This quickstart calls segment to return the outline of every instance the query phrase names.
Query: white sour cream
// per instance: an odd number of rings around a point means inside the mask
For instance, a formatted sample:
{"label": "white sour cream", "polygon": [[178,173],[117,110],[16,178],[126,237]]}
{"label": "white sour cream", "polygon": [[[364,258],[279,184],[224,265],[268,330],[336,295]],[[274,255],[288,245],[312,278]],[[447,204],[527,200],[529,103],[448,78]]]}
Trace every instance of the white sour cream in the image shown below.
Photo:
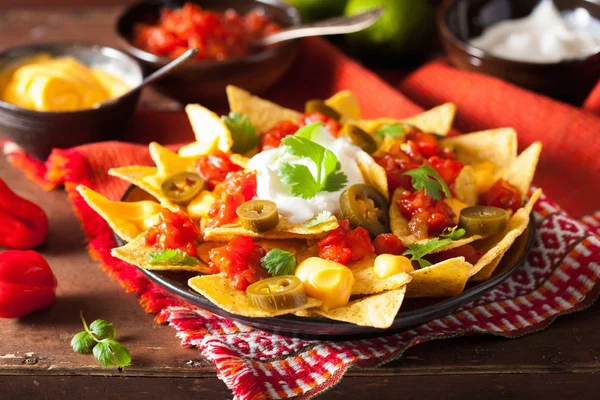
{"label": "white sour cream", "polygon": [[334,153],[340,162],[341,170],[347,177],[347,185],[338,192],[319,192],[314,198],[305,199],[291,195],[289,187],[282,182],[278,172],[284,163],[307,165],[314,177],[316,177],[316,170],[314,164],[308,159],[295,156],[286,151],[285,146],[264,151],[256,155],[249,160],[248,167],[257,172],[257,197],[261,199],[270,200],[276,203],[280,214],[293,223],[305,222],[311,219],[324,209],[339,216],[339,198],[344,189],[352,185],[365,182],[358,164],[358,159],[367,160],[365,156],[373,162],[372,158],[358,147],[352,144],[344,138],[334,138],[325,129],[321,128],[321,133],[312,137],[314,141]]}
{"label": "white sour cream", "polygon": [[471,45],[486,51],[497,57],[518,61],[542,63],[553,63],[568,59],[584,58],[600,51],[600,38],[597,34],[600,22],[596,20],[583,8],[564,12],[563,17],[551,0],[542,0],[534,9],[530,15],[524,18],[502,21],[487,28],[481,36],[470,41]]}

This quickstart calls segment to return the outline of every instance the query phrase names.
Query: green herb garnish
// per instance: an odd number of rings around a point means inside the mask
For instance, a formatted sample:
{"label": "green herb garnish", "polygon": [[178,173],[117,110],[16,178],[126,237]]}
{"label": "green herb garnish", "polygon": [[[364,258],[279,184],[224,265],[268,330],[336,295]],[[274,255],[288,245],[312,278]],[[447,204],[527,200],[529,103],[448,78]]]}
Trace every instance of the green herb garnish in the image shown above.
{"label": "green herb garnish", "polygon": [[447,238],[452,240],[456,240],[461,238],[462,237],[466,234],[466,230],[463,228],[458,228],[458,226],[453,226],[455,227],[450,227],[445,229],[439,236],[443,238]]}
{"label": "green herb garnish", "polygon": [[405,127],[399,124],[393,123],[395,124],[383,124],[376,130],[374,134],[378,137],[382,139],[386,137],[393,138],[402,137],[406,132]]}
{"label": "green herb garnish", "polygon": [[324,223],[332,216],[331,212],[327,211],[328,210],[323,210],[310,220],[306,221],[303,225],[304,228],[311,228],[315,227]]}
{"label": "green herb garnish", "polygon": [[280,249],[273,249],[261,258],[261,264],[272,276],[289,275],[294,275],[297,264],[297,260],[293,254],[287,251]]}
{"label": "green herb garnish", "polygon": [[258,144],[260,140],[259,136],[256,134],[256,130],[249,117],[238,112],[230,112],[228,116],[222,116],[221,118],[228,128],[231,134],[233,141],[232,150],[233,152],[242,154],[254,149]]}
{"label": "green herb garnish", "polygon": [[448,187],[437,171],[430,166],[425,164],[418,168],[410,170],[402,174],[412,177],[412,186],[417,190],[425,190],[425,194],[429,197],[435,200],[442,200],[442,193],[448,198],[452,197]]}
{"label": "green herb garnish", "polygon": [[160,264],[177,265],[190,266],[199,264],[199,260],[197,258],[189,256],[180,250],[172,249],[165,250],[155,251],[148,254],[148,263],[152,265]]}
{"label": "green herb garnish", "polygon": [[440,239],[436,237],[431,239],[424,243],[414,243],[409,245],[407,250],[401,255],[406,256],[411,256],[410,261],[417,261],[421,268],[427,267],[432,265],[430,262],[421,258],[437,249],[447,245],[453,241],[450,239]]}

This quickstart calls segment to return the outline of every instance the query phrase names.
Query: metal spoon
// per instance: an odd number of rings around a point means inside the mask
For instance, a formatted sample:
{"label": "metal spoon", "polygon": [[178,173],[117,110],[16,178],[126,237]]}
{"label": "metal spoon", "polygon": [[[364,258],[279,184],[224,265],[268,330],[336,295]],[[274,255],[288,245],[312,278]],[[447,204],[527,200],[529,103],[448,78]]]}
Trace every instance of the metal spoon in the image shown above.
{"label": "metal spoon", "polygon": [[382,16],[384,9],[380,7],[361,14],[348,17],[336,17],[324,20],[314,23],[297,26],[285,29],[257,40],[253,44],[257,46],[267,46],[284,41],[303,37],[352,33],[368,28],[372,25]]}
{"label": "metal spoon", "polygon": [[139,89],[161,78],[175,69],[188,60],[192,58],[197,54],[199,50],[197,48],[193,48],[186,51],[178,57],[146,77],[137,85],[131,88],[120,96],[100,103],[96,105],[96,107],[103,106],[116,102],[118,98],[119,98]]}

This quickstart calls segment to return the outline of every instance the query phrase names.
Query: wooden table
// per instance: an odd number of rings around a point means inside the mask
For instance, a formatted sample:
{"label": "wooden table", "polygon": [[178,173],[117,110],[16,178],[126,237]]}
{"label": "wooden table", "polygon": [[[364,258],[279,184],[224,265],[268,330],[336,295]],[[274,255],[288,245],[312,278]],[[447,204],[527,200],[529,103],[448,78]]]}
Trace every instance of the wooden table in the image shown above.
{"label": "wooden table", "polygon": [[[62,189],[47,194],[0,158],[0,176],[20,194],[40,204],[49,215],[51,228],[49,242],[40,250],[55,271],[59,283],[57,300],[52,308],[19,320],[0,320],[0,399],[148,399],[231,398],[231,392],[216,377],[213,366],[201,357],[197,349],[181,348],[172,328],[158,325],[142,310],[133,294],[128,294],[93,262],[86,253],[83,233]],[[489,399],[520,398],[563,399],[598,399],[600,390],[600,304],[585,311],[561,318],[545,331],[515,340],[485,336],[430,342],[408,350],[402,358],[378,369],[366,371],[350,371],[340,384],[325,394],[323,398],[365,399],[376,396],[380,399],[415,398]],[[118,9],[67,9],[56,11],[10,11],[0,13],[0,49],[34,40],[87,40],[113,45],[116,39],[112,31],[112,24]],[[101,318],[114,322],[122,342],[129,347],[133,356],[133,364],[124,374],[100,367],[91,356],[72,353],[70,346],[71,337],[82,329],[78,316],[81,309],[90,320]],[[179,105],[147,91],[143,98],[143,107],[171,108]]]}

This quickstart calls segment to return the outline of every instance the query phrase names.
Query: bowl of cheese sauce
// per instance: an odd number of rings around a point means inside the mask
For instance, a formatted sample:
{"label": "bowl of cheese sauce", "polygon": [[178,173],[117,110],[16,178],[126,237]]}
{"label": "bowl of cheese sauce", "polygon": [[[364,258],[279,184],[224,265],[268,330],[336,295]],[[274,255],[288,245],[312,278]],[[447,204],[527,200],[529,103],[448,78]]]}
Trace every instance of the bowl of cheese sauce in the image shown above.
{"label": "bowl of cheese sauce", "polygon": [[438,10],[438,24],[450,62],[460,68],[487,73],[534,91],[576,104],[581,103],[600,78],[600,3],[590,0],[448,0]]}
{"label": "bowl of cheese sauce", "polygon": [[[136,107],[141,91],[129,91],[143,80],[142,69],[135,60],[121,51],[108,47],[90,44],[74,43],[47,43],[13,48],[0,52],[0,135],[16,143],[30,154],[42,159],[48,156],[53,148],[66,148],[86,143],[117,138],[126,126]],[[105,104],[106,100],[116,100]]]}

